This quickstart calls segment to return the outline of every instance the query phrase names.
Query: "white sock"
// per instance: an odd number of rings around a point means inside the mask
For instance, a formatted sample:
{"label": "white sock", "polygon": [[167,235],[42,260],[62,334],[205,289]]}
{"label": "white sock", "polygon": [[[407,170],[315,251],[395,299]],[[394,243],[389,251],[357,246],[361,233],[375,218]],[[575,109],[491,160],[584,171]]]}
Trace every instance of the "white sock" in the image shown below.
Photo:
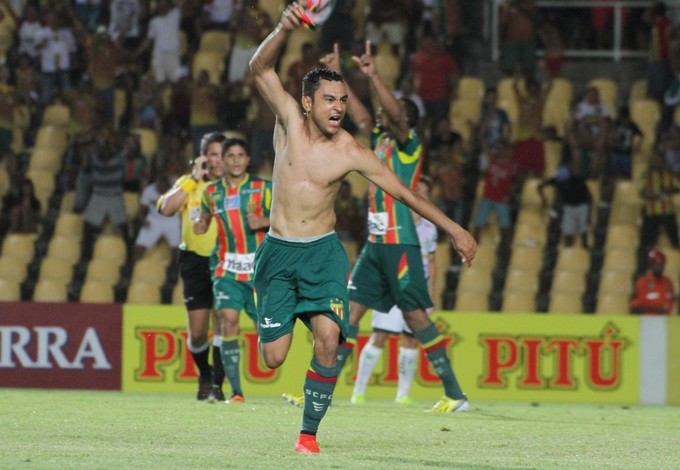
{"label": "white sock", "polygon": [[416,372],[418,355],[418,349],[415,349],[400,347],[398,362],[399,366],[398,385],[396,400],[398,400],[409,395],[410,389]]}
{"label": "white sock", "polygon": [[382,354],[382,348],[375,347],[372,343],[368,343],[362,350],[360,356],[358,370],[353,393],[359,393],[364,394],[369,381],[373,373],[375,367]]}
{"label": "white sock", "polygon": [[214,335],[213,338],[213,346],[218,347],[222,346],[221,345],[222,339],[220,335]]}

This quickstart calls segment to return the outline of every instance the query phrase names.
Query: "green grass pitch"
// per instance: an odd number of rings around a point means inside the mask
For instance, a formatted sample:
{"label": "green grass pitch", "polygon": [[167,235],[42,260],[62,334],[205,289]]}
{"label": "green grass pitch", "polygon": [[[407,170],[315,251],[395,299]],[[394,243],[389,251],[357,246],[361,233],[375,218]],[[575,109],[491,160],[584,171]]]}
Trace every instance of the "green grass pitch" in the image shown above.
{"label": "green grass pitch", "polygon": [[321,455],[298,455],[293,450],[303,411],[278,398],[248,397],[244,405],[211,404],[197,401],[192,396],[175,394],[139,394],[106,392],[0,389],[0,468],[5,469],[261,469],[437,469],[450,468],[473,469],[680,469],[680,406],[613,406],[495,402],[471,402],[471,410],[465,413],[442,415],[424,412],[434,403],[420,400],[414,407],[403,407],[386,400],[370,400],[363,406],[354,406],[345,398],[336,400],[323,421],[318,436],[322,451]]}

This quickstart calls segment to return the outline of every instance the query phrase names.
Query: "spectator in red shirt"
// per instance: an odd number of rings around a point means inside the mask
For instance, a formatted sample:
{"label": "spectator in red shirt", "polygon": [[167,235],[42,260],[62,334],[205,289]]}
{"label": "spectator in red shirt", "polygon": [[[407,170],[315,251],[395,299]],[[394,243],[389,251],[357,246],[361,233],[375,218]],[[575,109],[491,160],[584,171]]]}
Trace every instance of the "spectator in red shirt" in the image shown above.
{"label": "spectator in red shirt", "polygon": [[495,148],[490,152],[489,159],[485,174],[483,195],[479,203],[475,217],[475,227],[473,231],[474,238],[480,243],[481,231],[486,227],[490,213],[494,210],[501,233],[501,242],[505,250],[509,249],[512,234],[511,209],[511,196],[516,189],[517,180],[515,176],[517,168],[517,163],[514,158],[512,145],[506,138],[502,138],[497,143]]}
{"label": "spectator in red shirt", "polygon": [[450,103],[455,91],[459,74],[459,68],[451,56],[444,51],[442,45],[436,37],[431,35],[424,35],[421,40],[421,48],[414,55],[411,62],[411,70],[417,84],[416,92],[422,99],[426,109],[426,113],[432,126],[448,116]]}
{"label": "spectator in red shirt", "polygon": [[674,302],[674,289],[672,280],[663,274],[666,258],[664,254],[658,250],[652,250],[648,253],[647,264],[649,272],[647,274],[636,280],[634,293],[631,303],[631,312],[636,314],[655,315],[671,315]]}

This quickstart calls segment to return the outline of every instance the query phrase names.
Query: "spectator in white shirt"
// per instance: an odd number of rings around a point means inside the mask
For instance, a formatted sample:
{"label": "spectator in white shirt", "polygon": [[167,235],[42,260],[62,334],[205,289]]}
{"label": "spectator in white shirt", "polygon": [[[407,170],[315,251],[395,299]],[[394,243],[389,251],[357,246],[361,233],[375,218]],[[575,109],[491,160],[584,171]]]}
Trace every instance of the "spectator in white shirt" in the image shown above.
{"label": "spectator in white shirt", "polygon": [[180,56],[181,52],[180,43],[180,33],[181,9],[177,6],[172,5],[169,0],[160,0],[157,4],[157,13],[150,21],[147,32],[147,36],[144,41],[135,52],[133,57],[138,57],[153,45],[151,61],[151,68],[156,83],[170,82],[174,84],[177,80],[177,70],[181,67]]}
{"label": "spectator in white shirt", "polygon": [[69,90],[71,86],[71,54],[76,51],[76,41],[70,28],[62,26],[61,21],[57,13],[49,12],[46,26],[37,31],[35,39],[36,47],[40,53],[41,85],[41,105],[46,106],[51,102],[56,92]]}

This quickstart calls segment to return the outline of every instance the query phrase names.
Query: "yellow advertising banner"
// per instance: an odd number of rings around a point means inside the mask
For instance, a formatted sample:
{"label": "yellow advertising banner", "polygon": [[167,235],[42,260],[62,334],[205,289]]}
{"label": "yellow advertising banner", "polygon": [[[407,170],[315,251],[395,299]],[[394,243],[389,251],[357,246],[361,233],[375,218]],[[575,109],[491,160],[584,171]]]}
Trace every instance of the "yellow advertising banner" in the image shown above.
{"label": "yellow advertising banner", "polygon": [[[484,313],[480,314],[449,313],[436,313],[433,318],[446,340],[449,353],[461,386],[470,399],[489,400],[602,403],[637,403],[639,398],[639,321],[632,317]],[[186,313],[181,306],[153,306],[125,305],[123,321],[122,391],[159,391],[195,393],[197,374],[186,346]],[[296,327],[292,346],[285,364],[278,370],[269,370],[258,357],[257,337],[252,322],[243,314],[241,320],[241,361],[242,385],[246,395],[278,396],[283,392],[299,393],[311,358],[311,335],[300,321]],[[388,340],[367,392],[367,399],[395,397],[398,378],[399,338],[395,337]],[[437,400],[442,394],[442,386],[421,350],[418,370],[411,394],[413,398]],[[358,358],[356,350],[339,379],[334,395],[344,399],[351,395]],[[370,311],[362,321],[357,351],[365,345],[370,335]]]}

